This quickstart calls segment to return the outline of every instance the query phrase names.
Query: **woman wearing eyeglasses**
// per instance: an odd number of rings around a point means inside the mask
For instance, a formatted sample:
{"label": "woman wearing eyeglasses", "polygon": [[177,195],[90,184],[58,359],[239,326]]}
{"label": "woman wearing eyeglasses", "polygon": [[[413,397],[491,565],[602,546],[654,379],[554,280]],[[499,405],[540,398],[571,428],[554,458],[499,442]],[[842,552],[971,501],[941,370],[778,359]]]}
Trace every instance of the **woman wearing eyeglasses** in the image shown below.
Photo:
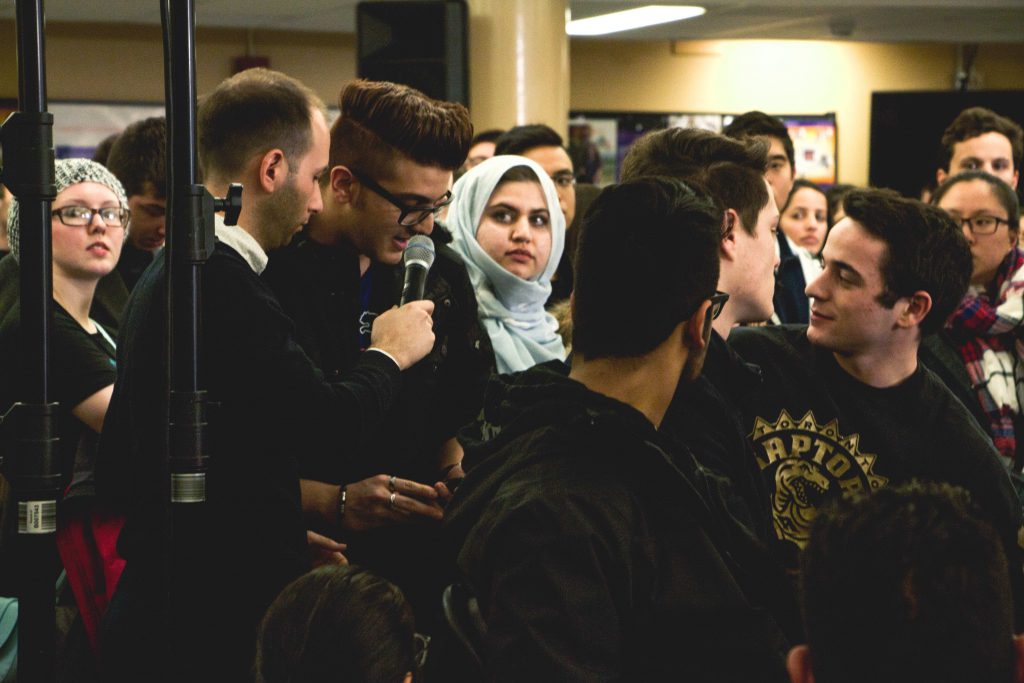
{"label": "woman wearing eyeglasses", "polygon": [[551,291],[551,278],[557,268],[564,246],[565,222],[554,184],[540,166],[526,158],[513,155],[500,155],[473,167],[455,183],[448,221],[454,240],[452,246],[465,262],[477,297],[479,316],[491,340],[499,373],[516,372],[550,360],[564,360],[567,354],[557,331],[557,320],[543,309]]}
{"label": "woman wearing eyeglasses", "polygon": [[[115,380],[115,332],[90,319],[89,312],[98,281],[116,267],[128,227],[129,214],[122,184],[104,167],[86,159],[57,160],[55,170],[57,195],[51,205],[53,321],[50,339],[50,400],[59,403],[55,429],[58,441],[59,467],[64,487],[70,485],[57,513],[61,528],[58,540],[72,586],[79,594],[80,576],[70,565],[81,556],[66,553],[64,533],[71,518],[86,519],[73,511],[83,509],[70,501],[80,495],[91,496],[93,459]],[[22,387],[34,379],[21,375],[20,304],[16,302],[0,323],[0,414],[12,405],[26,395]],[[6,541],[12,538],[17,518],[11,500],[7,500],[4,512],[3,575],[8,577],[10,549]],[[14,260],[19,258],[21,229],[19,206],[14,201],[6,224]],[[90,636],[95,636],[98,623],[83,606],[83,619]],[[90,586],[103,596],[106,586]]]}
{"label": "woman wearing eyeglasses", "polygon": [[[972,407],[982,425],[987,428],[997,448],[1015,470],[1019,471],[1024,460],[1024,421],[1021,417],[1024,404],[1024,368],[1021,364],[1024,315],[1024,252],[1018,247],[1019,205],[1015,192],[1000,179],[981,171],[968,171],[952,177],[940,186],[933,195],[933,203],[948,212],[962,228],[972,251],[972,275],[969,290],[947,323],[942,339],[957,352],[966,375],[957,367],[961,386],[975,396]],[[935,351],[935,340],[925,347]]]}

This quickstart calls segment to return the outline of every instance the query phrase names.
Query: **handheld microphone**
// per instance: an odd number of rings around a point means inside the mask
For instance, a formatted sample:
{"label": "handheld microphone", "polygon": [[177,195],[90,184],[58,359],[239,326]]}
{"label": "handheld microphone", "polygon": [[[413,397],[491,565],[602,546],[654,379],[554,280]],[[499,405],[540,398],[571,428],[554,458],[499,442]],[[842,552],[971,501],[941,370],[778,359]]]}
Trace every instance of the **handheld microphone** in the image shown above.
{"label": "handheld microphone", "polygon": [[435,247],[433,242],[427,235],[415,235],[409,241],[403,257],[405,269],[405,275],[400,305],[423,299],[427,275],[435,257]]}

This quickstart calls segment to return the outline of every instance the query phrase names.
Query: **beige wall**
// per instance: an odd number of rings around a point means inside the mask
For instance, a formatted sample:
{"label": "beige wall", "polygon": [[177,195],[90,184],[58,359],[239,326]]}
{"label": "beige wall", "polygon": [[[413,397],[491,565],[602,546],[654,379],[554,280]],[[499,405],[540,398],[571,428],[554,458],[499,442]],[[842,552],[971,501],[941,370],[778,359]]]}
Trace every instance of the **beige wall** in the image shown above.
{"label": "beige wall", "polygon": [[[939,90],[952,88],[956,63],[955,46],[943,44],[877,44],[845,42],[783,41],[716,41],[653,43],[575,40],[571,46],[571,107],[575,110],[607,110],[669,112],[739,113],[756,108],[772,113],[837,113],[839,180],[859,184],[867,183],[871,91],[900,90]],[[980,50],[975,67],[984,88],[1024,88],[1024,44],[1010,45],[985,45]]]}
{"label": "beige wall", "polygon": [[[49,97],[53,99],[72,99],[162,102],[164,95],[162,38],[159,27],[104,24],[68,24],[52,23],[47,26],[46,49]],[[355,36],[348,34],[327,34],[254,31],[252,35],[253,54],[269,57],[271,67],[293,75],[311,87],[329,104],[336,103],[341,83],[356,76]],[[246,54],[247,34],[245,30],[199,29],[196,33],[196,77],[198,94],[202,95],[232,73],[233,58]],[[18,94],[14,23],[0,21],[0,97],[14,97]]]}
{"label": "beige wall", "polygon": [[[771,113],[838,113],[840,180],[865,184],[868,173],[870,94],[877,90],[951,89],[956,61],[955,47],[947,44],[876,44],[845,42],[779,41],[714,41],[666,43],[573,40],[570,49],[571,78],[570,107],[577,110],[738,113],[757,107]],[[158,27],[92,24],[74,25],[51,23],[46,30],[50,98],[162,102],[163,94],[162,44]],[[340,84],[356,75],[355,40],[353,35],[256,31],[251,35],[254,54],[268,56],[272,67],[294,75],[314,88],[329,103],[335,103]],[[232,58],[246,53],[247,33],[241,30],[201,29],[197,31],[197,87],[201,95],[231,73]],[[982,46],[975,65],[983,88],[1024,88],[1024,44]],[[15,35],[12,21],[0,22],[0,97],[16,97]],[[538,74],[540,88],[548,74]]]}

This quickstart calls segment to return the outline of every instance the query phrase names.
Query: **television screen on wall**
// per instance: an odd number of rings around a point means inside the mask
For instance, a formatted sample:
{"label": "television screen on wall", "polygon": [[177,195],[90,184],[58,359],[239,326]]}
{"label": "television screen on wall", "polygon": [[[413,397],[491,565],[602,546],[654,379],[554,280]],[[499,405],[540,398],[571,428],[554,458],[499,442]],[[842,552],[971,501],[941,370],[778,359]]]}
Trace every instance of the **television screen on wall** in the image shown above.
{"label": "television screen on wall", "polygon": [[942,133],[962,109],[974,106],[985,107],[1024,125],[1024,91],[1005,91],[877,92],[872,94],[869,171],[869,181],[872,186],[892,188],[907,196],[920,197],[923,189],[934,186]]}

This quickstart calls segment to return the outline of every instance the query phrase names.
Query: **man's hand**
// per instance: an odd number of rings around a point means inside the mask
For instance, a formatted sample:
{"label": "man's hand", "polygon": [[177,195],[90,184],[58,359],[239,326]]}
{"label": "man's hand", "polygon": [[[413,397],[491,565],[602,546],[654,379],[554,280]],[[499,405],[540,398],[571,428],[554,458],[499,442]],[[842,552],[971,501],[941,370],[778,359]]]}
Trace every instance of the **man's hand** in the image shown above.
{"label": "man's hand", "polygon": [[377,316],[373,322],[370,346],[386,352],[396,359],[401,370],[407,369],[428,354],[432,348],[435,340],[431,315],[435,304],[427,299],[408,303],[400,308],[396,307]]}
{"label": "man's hand", "polygon": [[330,538],[307,529],[307,541],[309,548],[311,566],[315,568],[320,566],[336,564],[341,565],[347,565],[348,561],[342,553],[346,549],[346,545],[335,541]]}
{"label": "man's hand", "polygon": [[[438,499],[438,494],[434,488],[408,480],[381,474],[346,486],[346,497],[345,512],[341,522],[343,528],[353,531],[360,531],[398,522],[425,521],[440,521],[444,514]],[[391,484],[393,478],[394,491]]]}

